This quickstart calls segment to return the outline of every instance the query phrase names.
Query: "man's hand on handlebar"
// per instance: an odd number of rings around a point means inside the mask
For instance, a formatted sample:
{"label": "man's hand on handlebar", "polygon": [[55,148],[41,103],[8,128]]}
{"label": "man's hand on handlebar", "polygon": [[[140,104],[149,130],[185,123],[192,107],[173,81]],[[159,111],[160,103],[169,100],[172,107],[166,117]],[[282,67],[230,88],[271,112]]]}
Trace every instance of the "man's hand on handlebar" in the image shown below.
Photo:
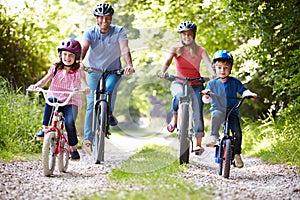
{"label": "man's hand on handlebar", "polygon": [[131,74],[135,72],[134,68],[132,67],[134,66],[126,66],[125,68],[124,75],[126,76]]}

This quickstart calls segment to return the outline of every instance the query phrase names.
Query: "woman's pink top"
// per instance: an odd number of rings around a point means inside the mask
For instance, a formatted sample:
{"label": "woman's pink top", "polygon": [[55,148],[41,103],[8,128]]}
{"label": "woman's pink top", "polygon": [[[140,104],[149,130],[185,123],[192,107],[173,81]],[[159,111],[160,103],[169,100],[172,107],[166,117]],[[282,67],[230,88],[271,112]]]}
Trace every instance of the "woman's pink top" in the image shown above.
{"label": "woman's pink top", "polygon": [[[177,76],[189,78],[197,78],[201,77],[200,72],[200,64],[202,60],[202,53],[204,50],[204,48],[200,46],[196,46],[198,47],[198,51],[197,56],[193,57],[185,48],[180,56],[175,56],[175,60]],[[191,85],[195,85],[200,83],[197,81],[194,82],[191,82]]]}
{"label": "woman's pink top", "polygon": [[[52,65],[50,68],[48,73],[52,73],[52,81],[49,90],[56,91],[66,91],[70,92],[74,91],[75,87],[77,89],[81,89],[81,79],[79,70],[68,70],[68,71],[63,69],[61,70],[57,70],[57,71],[54,77],[54,73],[55,69],[55,65]],[[75,94],[70,100],[68,105],[77,105],[79,110],[82,108],[82,102],[81,98],[79,94]],[[49,99],[49,97],[54,97],[58,99],[59,101],[63,102],[68,98],[69,94],[50,93],[46,95]]]}

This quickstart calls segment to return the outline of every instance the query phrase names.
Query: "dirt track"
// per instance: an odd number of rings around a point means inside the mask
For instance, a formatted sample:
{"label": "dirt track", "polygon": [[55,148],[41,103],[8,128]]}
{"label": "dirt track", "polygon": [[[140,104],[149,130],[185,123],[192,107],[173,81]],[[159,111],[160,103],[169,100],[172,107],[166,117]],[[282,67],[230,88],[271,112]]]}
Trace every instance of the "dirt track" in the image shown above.
{"label": "dirt track", "polygon": [[[154,143],[174,147],[178,146],[176,138],[167,138],[165,134],[154,137],[142,137],[138,138],[134,137],[112,135],[111,139],[107,141],[106,152],[106,163],[99,165],[92,164],[88,157],[81,154],[82,160],[77,162],[70,161],[68,173],[60,173],[56,170],[53,177],[44,177],[42,173],[41,161],[24,162],[16,161],[12,163],[0,163],[0,199],[79,199],[84,195],[95,193],[105,195],[107,190],[119,187],[116,185],[112,185],[107,179],[107,175],[112,168],[118,167],[121,161],[126,159],[133,154],[138,149],[145,145]],[[292,166],[282,165],[268,165],[256,158],[244,157],[245,167],[241,169],[232,169],[231,174],[229,179],[225,179],[217,175],[217,166],[213,161],[213,149],[207,148],[202,156],[191,156],[192,161],[189,165],[189,172],[178,175],[193,182],[199,186],[209,187],[214,190],[217,199],[291,199],[300,199],[300,175],[296,168]],[[164,166],[157,166],[159,168]]]}

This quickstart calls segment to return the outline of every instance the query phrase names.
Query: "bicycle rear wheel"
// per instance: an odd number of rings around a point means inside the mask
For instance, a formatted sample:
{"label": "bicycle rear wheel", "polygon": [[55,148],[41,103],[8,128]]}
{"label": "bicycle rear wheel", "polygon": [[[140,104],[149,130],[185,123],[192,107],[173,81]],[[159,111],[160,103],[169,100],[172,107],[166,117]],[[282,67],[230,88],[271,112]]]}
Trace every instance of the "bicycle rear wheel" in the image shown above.
{"label": "bicycle rear wheel", "polygon": [[228,178],[230,173],[231,157],[232,156],[231,141],[230,139],[225,139],[223,143],[222,149],[223,155],[222,153],[221,157],[220,169],[219,174],[222,175],[222,173],[224,178]]}
{"label": "bicycle rear wheel", "polygon": [[[58,167],[60,172],[66,172],[68,168],[70,152],[69,148],[68,141],[63,139],[62,137],[60,140],[61,150],[63,151],[59,152],[58,157]],[[66,133],[65,136],[67,137]]]}
{"label": "bicycle rear wheel", "polygon": [[42,159],[43,171],[45,176],[48,176],[52,175],[55,168],[56,158],[55,149],[57,144],[56,133],[57,132],[48,132],[45,136],[44,143],[43,141],[42,155]]}
{"label": "bicycle rear wheel", "polygon": [[99,105],[99,109],[97,113],[97,123],[99,123],[99,126],[97,130],[95,131],[97,132],[95,136],[95,149],[93,153],[94,153],[94,162],[97,164],[99,164],[104,161],[104,152],[105,138],[107,130],[107,119],[108,113],[107,102],[103,101],[101,101]]}
{"label": "bicycle rear wheel", "polygon": [[189,156],[190,142],[188,137],[189,127],[188,128],[189,122],[189,105],[184,103],[180,105],[182,109],[181,112],[181,120],[180,118],[181,123],[181,127],[179,127],[179,131],[180,149],[180,153],[179,160],[180,164],[187,163],[189,163]]}

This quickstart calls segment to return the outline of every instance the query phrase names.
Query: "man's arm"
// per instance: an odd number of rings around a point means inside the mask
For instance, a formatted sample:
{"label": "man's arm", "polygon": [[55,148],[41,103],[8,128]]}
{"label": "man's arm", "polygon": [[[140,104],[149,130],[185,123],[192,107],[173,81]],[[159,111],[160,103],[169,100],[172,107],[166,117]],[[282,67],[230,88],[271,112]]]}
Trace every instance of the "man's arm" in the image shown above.
{"label": "man's arm", "polygon": [[133,64],[132,63],[132,59],[130,51],[128,44],[128,40],[122,40],[120,43],[121,55],[123,56],[126,63],[126,67],[125,70],[124,75],[128,75],[134,72]]}
{"label": "man's arm", "polygon": [[82,43],[81,60],[85,60],[84,59],[88,50],[90,46],[90,41],[86,40],[83,40]]}

